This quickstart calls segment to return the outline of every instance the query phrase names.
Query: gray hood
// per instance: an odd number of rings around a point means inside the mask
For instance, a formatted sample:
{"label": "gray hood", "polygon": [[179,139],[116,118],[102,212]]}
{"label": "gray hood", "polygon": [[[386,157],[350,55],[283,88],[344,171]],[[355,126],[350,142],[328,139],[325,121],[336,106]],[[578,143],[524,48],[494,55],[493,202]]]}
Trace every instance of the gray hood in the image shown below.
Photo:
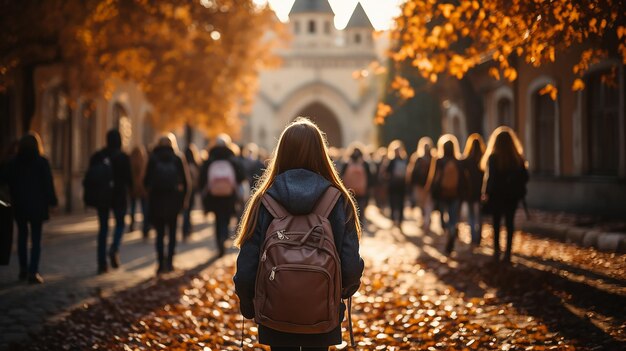
{"label": "gray hood", "polygon": [[278,175],[267,192],[271,196],[276,200],[290,213],[294,215],[301,215],[310,213],[321,196],[328,188],[332,184],[320,175],[305,169],[293,169],[284,172]]}

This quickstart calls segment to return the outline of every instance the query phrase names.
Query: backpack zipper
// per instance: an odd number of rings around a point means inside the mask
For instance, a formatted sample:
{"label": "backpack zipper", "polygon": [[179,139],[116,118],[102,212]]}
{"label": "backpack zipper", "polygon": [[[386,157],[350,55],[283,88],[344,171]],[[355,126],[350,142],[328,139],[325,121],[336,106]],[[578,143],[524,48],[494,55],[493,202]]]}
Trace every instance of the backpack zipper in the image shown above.
{"label": "backpack zipper", "polygon": [[279,240],[289,240],[289,238],[286,234],[285,236],[285,230],[280,230],[276,232],[277,236]]}
{"label": "backpack zipper", "polygon": [[269,277],[269,280],[273,280],[275,279],[275,275],[277,268],[275,265],[273,268],[272,266],[272,270]]}

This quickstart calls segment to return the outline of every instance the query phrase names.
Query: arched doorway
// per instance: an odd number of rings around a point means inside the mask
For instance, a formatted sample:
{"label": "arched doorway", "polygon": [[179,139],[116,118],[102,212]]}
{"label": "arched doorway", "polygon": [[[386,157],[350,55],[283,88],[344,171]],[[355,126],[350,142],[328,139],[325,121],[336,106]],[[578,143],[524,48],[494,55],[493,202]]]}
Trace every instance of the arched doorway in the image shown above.
{"label": "arched doorway", "polygon": [[313,102],[299,112],[294,118],[300,116],[307,117],[314,121],[325,134],[326,132],[327,139],[330,146],[341,147],[343,146],[343,139],[341,127],[338,121],[336,114],[325,105],[319,102]]}

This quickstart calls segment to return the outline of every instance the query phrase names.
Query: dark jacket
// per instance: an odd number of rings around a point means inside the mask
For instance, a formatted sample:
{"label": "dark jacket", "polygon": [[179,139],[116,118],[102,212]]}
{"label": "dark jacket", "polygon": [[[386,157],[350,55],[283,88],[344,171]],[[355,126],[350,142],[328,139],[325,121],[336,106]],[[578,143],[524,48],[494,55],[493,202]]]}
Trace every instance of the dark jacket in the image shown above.
{"label": "dark jacket", "polygon": [[245,175],[241,165],[236,159],[232,150],[224,146],[214,146],[209,152],[209,159],[202,165],[200,173],[200,180],[199,189],[202,193],[203,205],[205,212],[215,212],[220,211],[226,214],[234,214],[237,196],[236,191],[231,197],[215,197],[211,195],[206,191],[208,179],[208,171],[211,164],[216,161],[221,160],[228,160],[234,168],[237,185],[240,184],[245,179]]}
{"label": "dark jacket", "polygon": [[[168,218],[177,214],[186,206],[189,199],[190,185],[189,173],[187,169],[186,163],[183,158],[175,153],[172,147],[166,146],[156,146],[150,156],[144,180],[144,184],[148,192],[149,209],[150,217],[154,219],[164,218]],[[159,189],[155,184],[157,181],[158,163],[169,163],[176,167],[176,178],[172,180],[175,184],[175,188],[168,190]]]}
{"label": "dark jacket", "polygon": [[480,201],[482,189],[482,185],[484,176],[484,172],[480,169],[480,162],[470,158],[461,161],[462,167],[466,173],[467,178],[468,178],[467,182],[468,188],[465,193],[464,200],[470,202],[475,202]]}
{"label": "dark jacket", "polygon": [[519,201],[525,197],[526,193],[526,184],[529,178],[526,167],[522,165],[506,170],[500,170],[496,167],[493,157],[490,157],[488,161],[488,173],[486,181],[485,192],[488,197],[488,205],[490,208],[503,207],[515,207]]}
{"label": "dark jacket", "polygon": [[412,169],[409,181],[412,186],[418,186],[424,188],[427,182],[429,173],[433,158],[429,155],[425,156],[418,157]]}
{"label": "dark jacket", "polygon": [[14,211],[15,218],[19,220],[42,221],[49,219],[49,207],[58,205],[58,201],[55,192],[50,165],[46,158],[37,155],[32,157],[18,156],[9,161],[3,171],[2,178],[9,185],[11,198]]}
{"label": "dark jacket", "polygon": [[[396,157],[390,160],[385,170],[386,175],[388,182],[389,192],[399,192],[404,193],[406,190],[406,170],[408,167],[408,160],[403,158]],[[395,177],[394,174],[396,167],[401,167],[404,166],[404,176],[400,177]]]}
{"label": "dark jacket", "polygon": [[[342,288],[342,298],[347,298],[353,295],[359,288],[364,265],[359,253],[359,243],[355,227],[355,220],[346,210],[344,197],[340,197],[329,217],[335,239],[335,243],[341,262]],[[319,175],[304,169],[293,169],[278,175],[269,189],[268,194],[278,201],[286,210],[295,215],[310,213],[320,197],[332,184]],[[255,283],[260,254],[265,234],[273,218],[261,203],[259,210],[258,220],[252,237],[242,245],[237,261],[237,271],[234,279],[236,292],[240,299],[241,312],[247,318],[254,318],[253,300],[255,292]],[[283,333],[260,325],[259,330],[259,339],[261,343],[277,346],[327,346],[341,343],[341,329],[340,325],[331,332],[322,334],[299,334]],[[342,303],[340,320],[342,320],[345,307]]]}
{"label": "dark jacket", "polygon": [[89,163],[90,167],[95,164],[103,162],[104,159],[108,157],[111,161],[113,172],[113,182],[114,182],[111,208],[120,208],[125,209],[128,202],[129,193],[133,185],[133,181],[129,156],[120,150],[108,148],[105,148],[92,155]]}
{"label": "dark jacket", "polygon": [[[339,173],[342,180],[348,167],[352,162],[362,162],[362,165],[365,171],[365,173],[367,180],[367,189],[369,190],[375,182],[375,172],[374,172],[370,163],[364,160],[360,161],[356,161],[350,160],[349,161],[342,164],[341,168]],[[368,196],[369,192],[370,191],[368,191],[365,196]]]}

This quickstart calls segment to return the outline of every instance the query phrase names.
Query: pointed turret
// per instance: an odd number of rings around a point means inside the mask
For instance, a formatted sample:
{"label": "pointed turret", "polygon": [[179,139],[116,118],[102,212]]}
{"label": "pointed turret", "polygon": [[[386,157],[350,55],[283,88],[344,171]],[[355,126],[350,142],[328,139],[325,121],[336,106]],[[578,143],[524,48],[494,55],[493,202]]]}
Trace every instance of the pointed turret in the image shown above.
{"label": "pointed turret", "polygon": [[357,2],[356,7],[344,30],[345,36],[345,41],[348,47],[365,49],[366,50],[370,50],[374,48],[372,33],[373,35],[374,28],[369,18],[360,2]]}
{"label": "pointed turret", "polygon": [[334,19],[335,15],[328,1],[329,0],[296,0],[289,14],[290,24],[291,29],[294,36],[294,47],[301,48],[310,48],[331,47],[336,45],[337,31],[334,25]]}

